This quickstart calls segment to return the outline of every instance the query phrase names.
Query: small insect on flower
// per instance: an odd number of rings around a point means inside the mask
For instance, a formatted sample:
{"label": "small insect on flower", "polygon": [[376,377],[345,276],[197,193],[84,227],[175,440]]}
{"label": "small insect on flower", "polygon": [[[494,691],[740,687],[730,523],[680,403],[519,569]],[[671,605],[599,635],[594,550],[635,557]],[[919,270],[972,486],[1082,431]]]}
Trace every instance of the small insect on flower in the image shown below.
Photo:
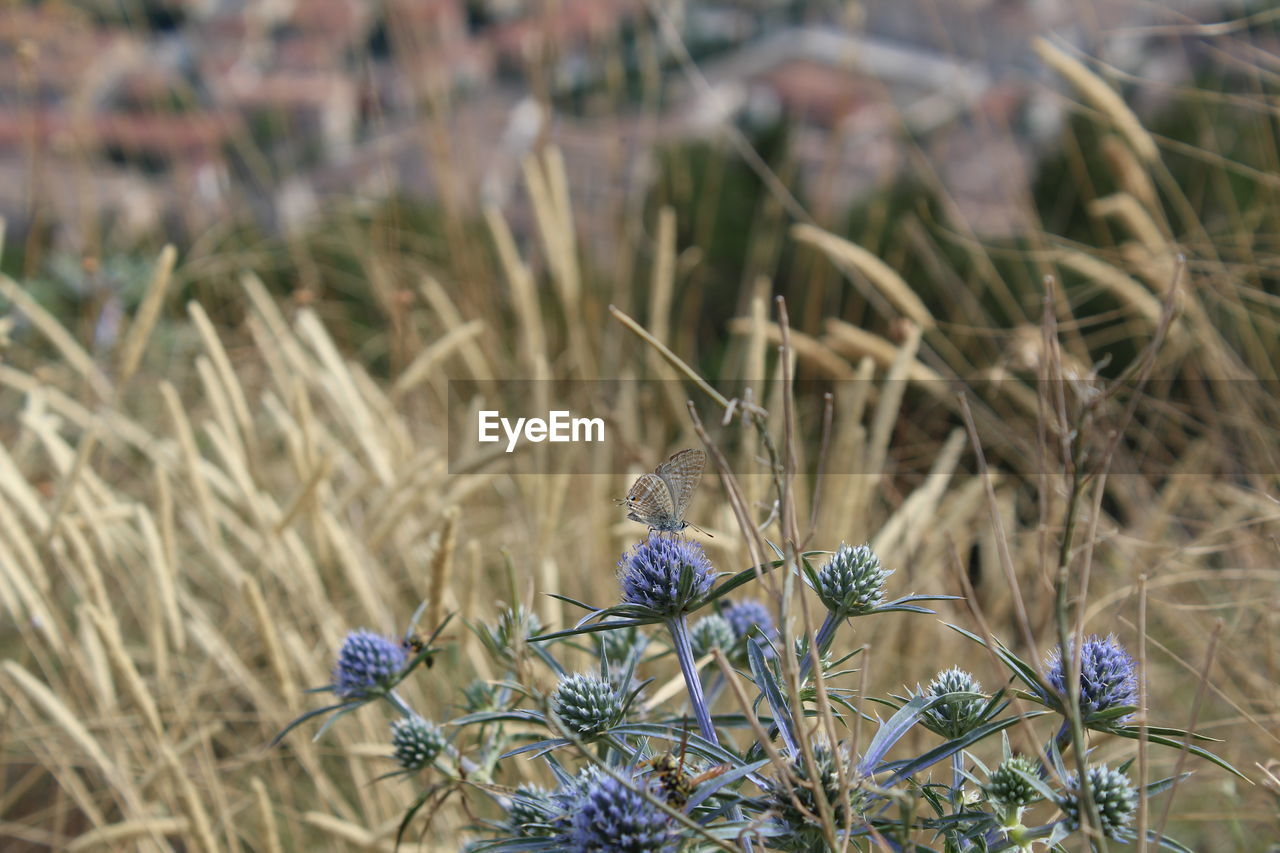
{"label": "small insect on flower", "polygon": [[657,467],[653,473],[647,473],[638,478],[621,502],[627,511],[627,518],[645,524],[652,530],[663,532],[678,532],[691,525],[682,519],[705,468],[706,456],[702,450],[686,449],[676,453]]}
{"label": "small insect on flower", "polygon": [[[408,633],[402,641],[402,647],[413,656],[417,656],[427,649],[427,644],[418,633]],[[428,654],[422,661],[425,666],[429,669],[434,666],[434,654]]]}
{"label": "small insect on flower", "polygon": [[657,790],[664,795],[668,803],[674,808],[683,809],[698,786],[729,771],[733,766],[726,764],[714,766],[695,775],[688,771],[686,764],[687,730],[686,739],[682,740],[679,754],[672,752],[666,752],[655,755],[643,763],[652,769],[652,775],[657,781]]}

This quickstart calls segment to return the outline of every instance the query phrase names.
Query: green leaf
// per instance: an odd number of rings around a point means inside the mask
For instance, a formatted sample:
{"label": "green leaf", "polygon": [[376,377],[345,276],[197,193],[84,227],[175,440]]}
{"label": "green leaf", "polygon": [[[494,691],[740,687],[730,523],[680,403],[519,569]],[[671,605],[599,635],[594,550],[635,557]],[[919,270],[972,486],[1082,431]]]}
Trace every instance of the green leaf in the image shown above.
{"label": "green leaf", "polygon": [[[1245,781],[1249,781],[1247,777],[1225,760],[1194,744],[1188,744],[1166,736],[1153,734],[1148,729],[1147,740],[1150,742],[1178,749],[1186,748],[1189,752],[1214,764]],[[1126,729],[1116,728],[1107,731],[1113,734],[1131,739],[1137,740],[1139,736],[1136,730],[1130,731]]]}

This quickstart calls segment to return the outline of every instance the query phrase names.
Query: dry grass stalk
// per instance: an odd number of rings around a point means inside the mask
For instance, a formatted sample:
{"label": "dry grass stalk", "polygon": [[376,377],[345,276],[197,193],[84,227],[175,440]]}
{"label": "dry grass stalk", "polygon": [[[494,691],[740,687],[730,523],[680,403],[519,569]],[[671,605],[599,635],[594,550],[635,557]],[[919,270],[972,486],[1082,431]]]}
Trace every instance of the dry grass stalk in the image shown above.
{"label": "dry grass stalk", "polygon": [[75,370],[89,385],[100,400],[107,400],[112,394],[112,384],[93,358],[58,321],[18,284],[7,276],[0,274],[0,295],[12,303],[49,341],[58,351],[67,364]]}
{"label": "dry grass stalk", "polygon": [[792,227],[793,239],[819,248],[839,267],[847,273],[850,268],[858,271],[873,285],[877,292],[890,302],[900,312],[926,331],[933,329],[936,324],[933,316],[912,288],[890,267],[875,255],[863,248],[814,226],[806,224],[797,224]]}
{"label": "dry grass stalk", "polygon": [[[842,358],[831,351],[823,342],[802,333],[793,331],[789,335],[798,360],[806,366],[829,378],[840,380],[849,380],[855,377],[854,369]],[[752,335],[758,330],[752,317],[738,317],[729,322],[729,333],[736,335]],[[768,323],[764,328],[764,337],[767,342],[774,345],[780,345],[782,340],[781,331],[776,323]]]}
{"label": "dry grass stalk", "polygon": [[1141,159],[1149,163],[1159,161],[1159,151],[1153,139],[1118,93],[1082,63],[1042,37],[1033,40],[1033,48],[1039,57],[1052,69],[1062,76],[1096,109],[1111,119],[1117,129]]}

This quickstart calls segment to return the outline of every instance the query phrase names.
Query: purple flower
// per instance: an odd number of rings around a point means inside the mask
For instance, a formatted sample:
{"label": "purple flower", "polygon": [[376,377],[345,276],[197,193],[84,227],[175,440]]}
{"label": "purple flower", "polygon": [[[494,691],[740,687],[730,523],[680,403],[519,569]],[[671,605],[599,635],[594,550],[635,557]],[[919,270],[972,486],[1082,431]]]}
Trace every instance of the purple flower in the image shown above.
{"label": "purple flower", "polygon": [[[1100,712],[1119,706],[1137,705],[1138,694],[1135,662],[1113,634],[1106,637],[1091,636],[1083,643],[1080,664],[1080,707],[1087,714]],[[1067,696],[1063,657],[1060,648],[1052,654],[1048,664],[1048,681],[1061,696]]]}
{"label": "purple flower", "polygon": [[771,641],[777,638],[777,630],[767,607],[762,603],[753,599],[748,599],[726,606],[721,613],[732,627],[736,636],[740,639],[745,637],[755,628],[764,639]]}
{"label": "purple flower", "polygon": [[583,786],[572,805],[569,828],[562,848],[570,853],[648,853],[652,851],[676,851],[678,836],[674,821],[663,811],[635,790],[609,775],[600,774]]}
{"label": "purple flower", "polygon": [[684,611],[689,604],[704,595],[710,588],[714,578],[714,571],[701,545],[683,538],[653,534],[623,555],[618,564],[624,602],[642,607],[660,616],[673,616]]}
{"label": "purple flower", "polygon": [[406,652],[400,643],[370,631],[361,629],[349,633],[340,649],[337,662],[333,671],[333,689],[338,696],[345,699],[354,699],[368,696],[388,687],[407,663]]}

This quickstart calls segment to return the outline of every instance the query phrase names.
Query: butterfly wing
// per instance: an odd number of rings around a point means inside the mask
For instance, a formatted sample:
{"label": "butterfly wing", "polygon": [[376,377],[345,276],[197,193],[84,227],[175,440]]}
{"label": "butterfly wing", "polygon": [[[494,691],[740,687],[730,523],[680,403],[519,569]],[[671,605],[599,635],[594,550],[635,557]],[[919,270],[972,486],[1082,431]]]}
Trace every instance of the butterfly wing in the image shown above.
{"label": "butterfly wing", "polygon": [[671,530],[677,521],[671,490],[663,478],[655,474],[647,473],[638,478],[624,499],[628,518],[660,530]]}
{"label": "butterfly wing", "polygon": [[686,449],[676,453],[658,467],[655,472],[667,486],[670,492],[674,516],[677,520],[682,519],[705,468],[706,456],[702,450],[694,449]]}

